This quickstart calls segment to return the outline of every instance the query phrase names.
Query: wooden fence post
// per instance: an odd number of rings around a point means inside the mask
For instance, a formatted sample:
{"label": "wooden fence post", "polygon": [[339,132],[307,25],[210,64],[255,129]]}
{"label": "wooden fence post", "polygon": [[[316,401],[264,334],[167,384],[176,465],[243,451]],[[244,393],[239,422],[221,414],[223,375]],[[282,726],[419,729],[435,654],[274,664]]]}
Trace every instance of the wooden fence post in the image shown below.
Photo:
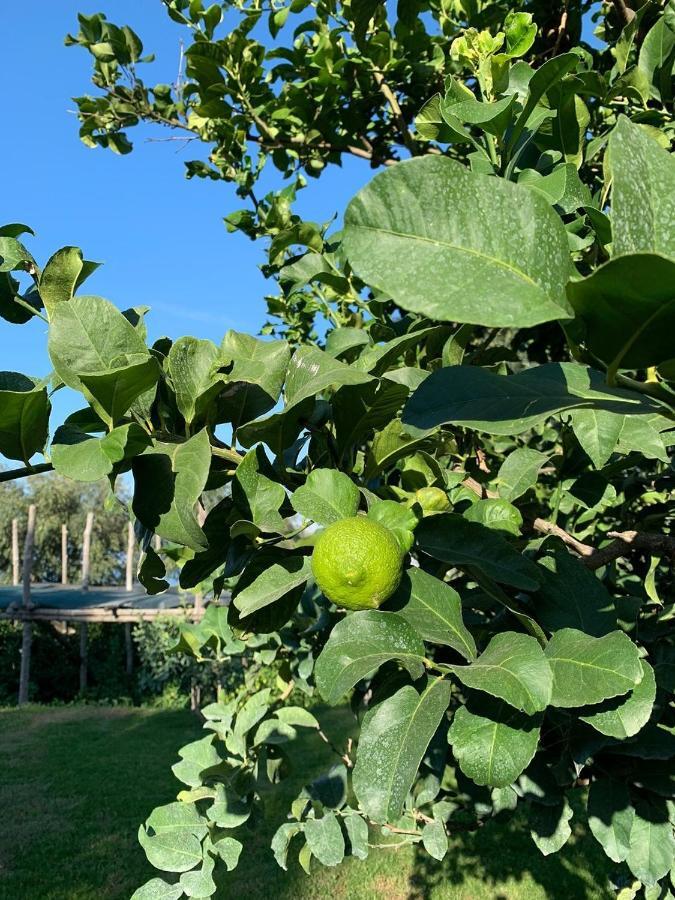
{"label": "wooden fence post", "polygon": [[19,538],[18,519],[13,517],[12,522],[12,581],[13,585],[18,586],[20,582],[20,569],[19,546]]}
{"label": "wooden fence post", "polygon": [[[127,545],[126,568],[126,588],[127,592],[133,591],[134,573],[134,552],[135,540],[133,522],[128,522]],[[126,665],[126,672],[129,676],[133,674],[133,667],[134,663],[133,654],[132,627],[130,622],[124,623],[125,637]]]}
{"label": "wooden fence post", "polygon": [[68,585],[68,529],[65,523],[61,527],[61,585]]}
{"label": "wooden fence post", "polygon": [[[24,545],[23,572],[22,573],[23,581],[22,596],[24,612],[28,612],[32,607],[30,582],[32,569],[36,513],[36,505],[30,504],[28,510],[27,528]],[[29,702],[29,688],[32,642],[32,623],[29,619],[23,621],[18,705],[23,705]]]}
{"label": "wooden fence post", "polygon": [[[94,516],[93,512],[88,511],[83,535],[81,585],[81,590],[86,593],[89,589],[90,567],[90,560],[91,538],[93,528]],[[88,674],[88,627],[87,623],[82,623],[80,627],[80,693],[84,692],[87,688]]]}

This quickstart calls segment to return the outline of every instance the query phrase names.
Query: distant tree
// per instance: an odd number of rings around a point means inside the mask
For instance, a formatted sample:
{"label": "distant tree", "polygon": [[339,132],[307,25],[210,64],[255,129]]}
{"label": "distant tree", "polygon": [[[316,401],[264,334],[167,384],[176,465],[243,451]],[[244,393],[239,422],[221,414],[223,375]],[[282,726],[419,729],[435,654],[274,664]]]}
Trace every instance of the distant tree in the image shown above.
{"label": "distant tree", "polygon": [[91,549],[91,563],[90,582],[94,585],[122,583],[124,577],[126,542],[127,514],[123,507],[106,508],[107,487],[104,482],[89,484],[76,483],[55,475],[36,477],[22,488],[15,483],[0,484],[0,582],[11,582],[11,520],[16,517],[19,521],[20,546],[22,551],[28,504],[37,504],[36,548],[33,572],[36,581],[57,582],[61,580],[61,526],[65,523],[68,529],[68,567],[70,581],[77,581],[80,577],[82,538],[87,512],[94,511],[95,515]]}

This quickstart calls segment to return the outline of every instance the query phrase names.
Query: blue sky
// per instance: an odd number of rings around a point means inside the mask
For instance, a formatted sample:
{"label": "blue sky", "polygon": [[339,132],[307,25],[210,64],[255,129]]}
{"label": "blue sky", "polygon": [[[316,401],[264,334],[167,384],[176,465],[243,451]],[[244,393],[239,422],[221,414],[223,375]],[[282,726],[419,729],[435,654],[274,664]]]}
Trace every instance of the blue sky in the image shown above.
{"label": "blue sky", "polygon": [[[81,145],[71,97],[90,92],[90,57],[83,49],[63,46],[65,33],[77,31],[77,12],[103,12],[117,24],[130,24],[142,38],[147,52],[156,52],[150,83],[175,80],[182,28],[169,20],[159,0],[30,0],[29,5],[2,3],[0,29],[4,35],[0,97],[7,121],[0,149],[2,180],[1,222],[25,222],[37,233],[26,242],[40,264],[62,245],[82,246],[85,257],[105,264],[86,282],[86,292],[106,297],[122,308],[145,304],[154,309],[147,319],[151,338],[191,334],[219,341],[228,328],[257,333],[265,319],[265,281],[257,266],[263,261],[263,247],[239,235],[226,233],[221,217],[242,205],[230,185],[184,178],[184,164],[196,150],[174,143],[148,143],[146,137],[166,134],[154,129],[131,131],[135,152],[123,157]],[[373,176],[365,161],[348,160],[342,171],[334,167],[302,192],[298,211],[310,219],[325,220],[342,211],[352,195]],[[39,319],[19,328],[0,321],[0,369],[42,376],[51,370],[46,351],[46,326]],[[54,397],[53,427],[82,402],[71,392],[59,391]]]}
{"label": "blue sky", "polygon": [[[123,308],[145,304],[154,309],[148,318],[150,338],[191,334],[219,341],[228,328],[257,333],[265,319],[265,282],[257,266],[263,261],[263,248],[242,236],[225,232],[221,217],[241,205],[231,185],[183,178],[184,164],[196,148],[175,143],[147,143],[147,137],[167,134],[155,129],[133,129],[134,152],[122,158],[101,149],[91,150],[80,143],[71,97],[91,91],[89,54],[77,47],[65,48],[64,35],[77,30],[77,13],[105,12],[114,23],[131,25],[143,39],[146,51],[157,54],[148,82],[175,81],[182,28],[169,20],[159,0],[31,0],[27,4],[1,3],[0,28],[4,37],[0,98],[7,122],[0,150],[2,185],[1,222],[23,222],[35,229],[36,237],[26,242],[41,264],[61,245],[81,246],[86,257],[104,264],[86,283],[86,292],[104,296]],[[298,211],[306,217],[322,222],[343,211],[350,197],[373,176],[367,163],[349,157],[342,168],[331,167],[299,195]],[[0,368],[44,377],[51,369],[46,350],[46,325],[37,319],[21,328],[0,321]],[[53,427],[82,402],[76,395],[63,389],[54,396]]]}

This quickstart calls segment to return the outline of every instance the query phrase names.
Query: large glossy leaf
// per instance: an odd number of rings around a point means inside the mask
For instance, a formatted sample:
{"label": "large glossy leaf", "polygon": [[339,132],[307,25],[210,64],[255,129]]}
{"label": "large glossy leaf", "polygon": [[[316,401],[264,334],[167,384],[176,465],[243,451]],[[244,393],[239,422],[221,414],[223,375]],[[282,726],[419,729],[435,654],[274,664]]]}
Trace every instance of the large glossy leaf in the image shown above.
{"label": "large glossy leaf", "polygon": [[641,663],[643,674],[642,681],[627,695],[613,698],[584,713],[580,718],[602,734],[622,740],[635,735],[647,724],[651,715],[656,695],[656,684],[654,672],[650,665],[643,659]]}
{"label": "large glossy leaf", "polygon": [[546,200],[527,189],[507,181],[473,174],[457,163],[444,157],[430,155],[400,164],[378,175],[352,200],[345,214],[344,249],[354,270],[367,283],[390,295],[400,307],[437,319],[495,326],[528,326],[572,315],[563,291],[569,274],[569,254],[564,228]]}
{"label": "large glossy leaf", "polygon": [[51,406],[45,385],[27,376],[13,372],[0,372],[0,453],[9,459],[20,460],[27,464],[34,454],[43,450],[47,440]]}
{"label": "large glossy leaf", "polygon": [[310,557],[287,555],[274,562],[271,561],[250,583],[247,578],[233,595],[233,602],[243,619],[260,609],[282,598],[298,587],[305,584],[310,576]]}
{"label": "large glossy leaf", "polygon": [[585,279],[568,284],[568,295],[577,315],[585,343],[596,356],[608,364],[614,363],[622,369],[644,368],[664,362],[673,356],[672,333],[675,328],[675,299],[672,294],[675,281],[675,260],[651,253],[636,253],[611,259]]}
{"label": "large glossy leaf", "polygon": [[368,434],[382,428],[395,418],[408,396],[409,390],[406,386],[385,378],[380,381],[361,385],[343,387],[336,392],[332,399],[333,419],[336,431],[336,440],[339,452],[343,452]]}
{"label": "large glossy leaf", "polygon": [[675,258],[675,159],[638,125],[621,115],[610,137],[609,146],[612,177],[612,221],[614,254],[653,253]]}
{"label": "large glossy leaf", "polygon": [[539,739],[541,717],[529,717],[503,702],[484,697],[478,699],[472,695],[467,703],[456,711],[448,734],[448,739],[462,772],[477,784],[501,787],[511,784],[528,766],[535,754]]}
{"label": "large glossy leaf", "polygon": [[628,415],[654,413],[659,408],[637,393],[607,386],[601,372],[573,363],[550,363],[530,368],[515,375],[501,376],[482,368],[473,366],[444,367],[432,373],[411,396],[404,409],[402,422],[421,429],[429,429],[444,423],[455,424],[494,434],[512,435],[525,431],[555,414],[573,408],[604,409]]}
{"label": "large glossy leaf", "polygon": [[133,460],[134,488],[133,509],[138,519],[148,528],[166,539],[198,551],[206,549],[208,543],[195,515],[195,506],[206,484],[211,460],[211,450],[207,430],[203,430],[184,443],[174,444],[155,442],[151,448]]}
{"label": "large glossy leaf", "polygon": [[607,699],[625,694],[633,690],[644,676],[637,647],[625,633],[617,631],[596,638],[572,628],[564,628],[553,635],[545,650],[553,672],[553,686],[552,705],[559,707],[576,707],[599,703]]}
{"label": "large glossy leaf", "polygon": [[372,820],[379,822],[392,822],[400,817],[406,798],[428,745],[440,724],[450,701],[452,686],[446,679],[438,678],[430,681],[421,693],[407,684],[367,713],[362,724],[353,776],[353,788],[361,807]]}
{"label": "large glossy leaf", "polygon": [[221,419],[232,422],[235,428],[269,411],[279,398],[290,358],[290,347],[285,341],[263,341],[251,336],[230,330],[226,334],[220,347],[220,362],[227,372],[227,386],[219,399],[219,415]]}
{"label": "large glossy leaf", "polygon": [[295,510],[307,519],[326,526],[342,518],[355,516],[359,506],[360,494],[358,487],[347,475],[339,471],[330,469],[314,469],[308,476],[304,485],[295,490],[291,498],[291,502]]}
{"label": "large glossy leaf", "polygon": [[534,590],[539,582],[539,573],[537,565],[522,555],[503,537],[494,530],[475,522],[468,521],[460,515],[449,513],[426,518],[421,522],[416,531],[418,546],[423,552],[441,561],[458,566],[475,567],[494,580],[527,590]]}
{"label": "large glossy leaf", "polygon": [[114,424],[127,410],[136,398],[148,390],[159,378],[159,368],[157,362],[149,353],[141,336],[123,314],[107,301],[97,297],[78,296],[67,302],[57,304],[54,308],[49,331],[49,353],[56,372],[66,385],[83,393],[94,406],[98,414],[109,424]]}
{"label": "large glossy leaf", "polygon": [[372,673],[385,662],[394,659],[401,663],[415,680],[423,674],[425,652],[422,640],[405,619],[398,614],[373,610],[356,612],[348,615],[334,627],[326,644],[316,662],[315,672],[317,687],[326,701],[334,705],[359,681]]}
{"label": "large glossy leaf", "polygon": [[630,837],[634,816],[634,810],[631,804],[627,784],[607,777],[592,782],[588,797],[588,821],[591,832],[603,848],[608,857],[617,863],[624,861],[628,854],[630,846]]}
{"label": "large glossy leaf", "polygon": [[494,636],[484,651],[469,666],[453,666],[454,674],[468,687],[476,689],[501,699],[529,715],[543,711],[550,702],[552,690],[552,674],[550,666],[538,641],[533,636],[512,632],[503,632]]}
{"label": "large glossy leaf", "polygon": [[213,342],[192,337],[181,337],[171,345],[166,363],[168,373],[176,398],[176,404],[189,427],[197,415],[202,414],[209,402],[220,388],[222,384],[216,373],[219,350]]}
{"label": "large glossy leaf", "polygon": [[474,659],[477,653],[474,638],[464,624],[462,617],[461,599],[452,587],[418,568],[412,567],[405,574],[395,595],[387,604],[388,608],[404,618],[425,641],[448,645],[470,660]]}
{"label": "large glossy leaf", "polygon": [[142,452],[151,442],[149,436],[135,422],[116,427],[102,437],[89,434],[73,425],[64,424],[56,430],[51,446],[51,457],[55,470],[60,474],[76,481],[87,482],[95,482],[110,474],[117,464]]}
{"label": "large glossy leaf", "polygon": [[542,565],[541,586],[535,597],[535,616],[542,626],[551,632],[566,628],[575,628],[590,635],[600,637],[616,629],[617,623],[613,600],[603,583],[564,547],[559,544],[549,550],[539,561]]}

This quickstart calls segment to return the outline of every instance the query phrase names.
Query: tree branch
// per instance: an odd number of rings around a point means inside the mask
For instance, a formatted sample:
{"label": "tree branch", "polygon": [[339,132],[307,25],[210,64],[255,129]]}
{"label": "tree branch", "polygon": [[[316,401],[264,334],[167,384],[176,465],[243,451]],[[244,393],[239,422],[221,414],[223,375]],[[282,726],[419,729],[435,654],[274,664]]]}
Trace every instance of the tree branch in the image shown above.
{"label": "tree branch", "polygon": [[[608,536],[614,539],[608,546],[599,549],[582,542],[553,522],[537,517],[532,522],[533,529],[541,534],[554,536],[560,539],[563,543],[580,556],[585,566],[593,571],[616,559],[627,556],[634,550],[667,557],[671,562],[675,562],[675,536],[669,535],[637,532],[633,530],[608,532]],[[496,498],[497,494],[481,485],[477,480],[469,476],[461,484],[476,493],[479,497]]]}
{"label": "tree branch", "polygon": [[635,15],[634,10],[627,6],[625,0],[612,0],[614,8],[621,21],[624,25],[627,25],[631,22]]}
{"label": "tree branch", "polygon": [[27,466],[11,470],[0,471],[0,482],[6,482],[29,476],[54,470],[52,463],[44,463],[33,466]]}
{"label": "tree branch", "polygon": [[379,89],[387,101],[391,109],[400,130],[403,142],[412,155],[416,155],[417,151],[414,139],[409,130],[396,96],[385,80],[383,74],[377,70],[373,70],[373,77]]}

